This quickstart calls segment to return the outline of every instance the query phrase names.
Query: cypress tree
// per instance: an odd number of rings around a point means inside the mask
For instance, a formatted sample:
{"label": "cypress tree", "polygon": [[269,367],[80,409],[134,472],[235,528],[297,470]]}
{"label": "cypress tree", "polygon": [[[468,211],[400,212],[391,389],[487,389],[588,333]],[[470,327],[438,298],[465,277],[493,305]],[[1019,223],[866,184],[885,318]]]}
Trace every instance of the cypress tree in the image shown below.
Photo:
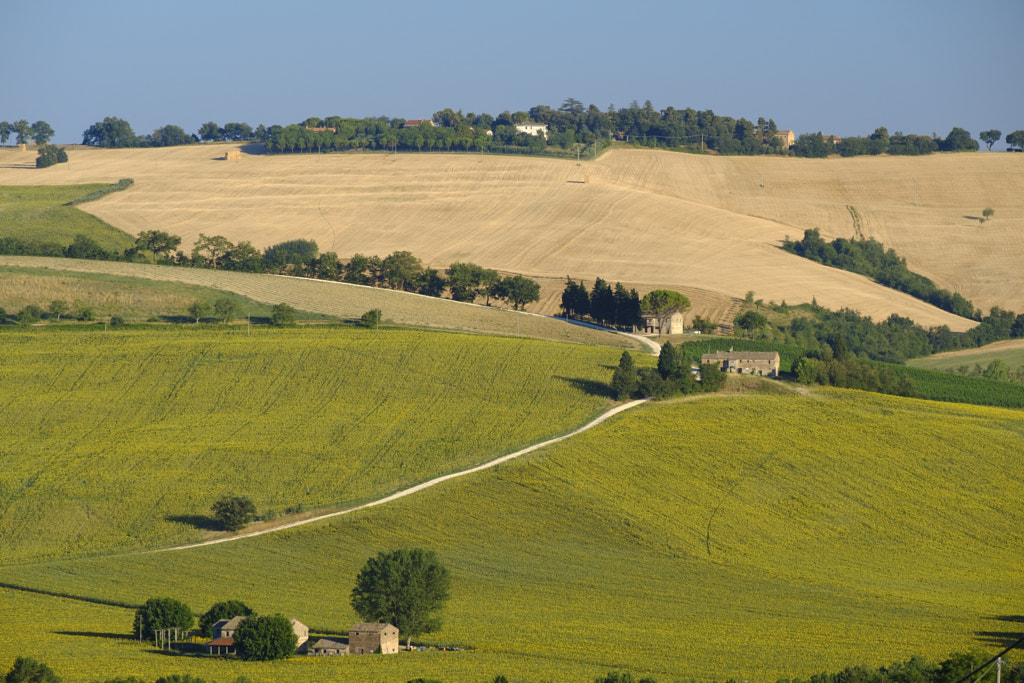
{"label": "cypress tree", "polygon": [[631,355],[628,351],[623,351],[618,368],[614,372],[611,385],[619,400],[625,400],[632,396],[637,390],[639,386],[639,381],[637,371]]}

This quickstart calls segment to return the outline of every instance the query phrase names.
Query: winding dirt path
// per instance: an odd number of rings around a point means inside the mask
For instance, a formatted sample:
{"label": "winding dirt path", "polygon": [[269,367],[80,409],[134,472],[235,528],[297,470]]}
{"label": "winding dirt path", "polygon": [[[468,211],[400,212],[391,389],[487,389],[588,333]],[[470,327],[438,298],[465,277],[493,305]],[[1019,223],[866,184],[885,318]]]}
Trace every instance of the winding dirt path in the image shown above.
{"label": "winding dirt path", "polygon": [[595,427],[613,416],[644,403],[648,399],[640,399],[613,407],[590,422],[568,433],[503,456],[477,466],[438,477],[370,502],[344,510],[332,512],[260,530],[197,543],[145,551],[144,554],[184,550],[240,540],[280,531],[319,521],[352,513],[361,510],[385,504],[424,490],[453,479],[479,472],[550,445],[563,441]]}

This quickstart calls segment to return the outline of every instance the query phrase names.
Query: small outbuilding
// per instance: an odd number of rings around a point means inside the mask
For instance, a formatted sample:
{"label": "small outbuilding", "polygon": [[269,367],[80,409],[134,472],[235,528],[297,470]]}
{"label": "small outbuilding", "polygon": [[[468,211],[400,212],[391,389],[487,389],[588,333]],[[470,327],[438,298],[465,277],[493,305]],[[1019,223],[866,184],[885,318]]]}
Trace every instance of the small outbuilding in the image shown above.
{"label": "small outbuilding", "polygon": [[683,312],[676,311],[670,318],[663,319],[656,315],[652,314],[643,314],[643,332],[646,334],[657,334],[662,335],[683,334],[685,321]]}
{"label": "small outbuilding", "polygon": [[225,655],[233,655],[237,654],[237,649],[233,638],[228,637],[224,638],[217,638],[207,643],[206,646],[208,654]]}
{"label": "small outbuilding", "polygon": [[321,638],[309,647],[307,653],[310,656],[334,656],[347,655],[349,652],[349,644],[341,641],[325,638]]}
{"label": "small outbuilding", "polygon": [[391,624],[379,623],[360,623],[352,626],[349,632],[348,654],[369,654],[373,653],[388,654],[397,653],[399,649],[399,629]]}

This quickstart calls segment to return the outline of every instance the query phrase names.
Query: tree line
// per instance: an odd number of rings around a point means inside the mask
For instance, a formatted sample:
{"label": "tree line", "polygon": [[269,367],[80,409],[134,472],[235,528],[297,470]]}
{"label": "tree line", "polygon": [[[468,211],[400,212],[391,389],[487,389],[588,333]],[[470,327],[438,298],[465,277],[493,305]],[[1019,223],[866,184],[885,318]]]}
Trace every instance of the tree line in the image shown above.
{"label": "tree line", "polygon": [[901,257],[891,248],[886,250],[881,243],[873,239],[850,239],[838,238],[829,243],[822,238],[818,228],[805,230],[803,238],[797,242],[785,237],[782,246],[786,251],[822,264],[864,275],[883,285],[903,292],[959,316],[979,321],[982,316],[981,310],[975,308],[971,302],[958,293],[953,293],[938,287],[928,278],[908,270],[905,258]]}
{"label": "tree line", "polygon": [[540,284],[520,274],[502,276],[496,271],[472,263],[454,262],[444,272],[424,266],[421,260],[408,251],[396,251],[384,258],[356,253],[346,261],[333,252],[320,253],[316,241],[301,239],[285,241],[260,251],[248,241],[234,243],[222,236],[200,234],[190,255],[180,251],[181,237],[157,230],[145,230],[138,234],[133,246],[121,252],[108,250],[88,235],[77,234],[70,245],[28,240],[16,237],[0,237],[0,255],[40,256],[148,263],[259,273],[283,274],[385,288],[437,297],[447,293],[452,300],[472,303],[482,298],[487,306],[493,299],[503,301],[517,311],[540,299]]}
{"label": "tree line", "polygon": [[41,120],[31,124],[23,119],[12,122],[0,121],[0,146],[6,146],[11,136],[15,136],[15,144],[21,145],[33,141],[38,145],[44,145],[53,137],[54,131],[48,123]]}
{"label": "tree line", "polygon": [[242,141],[258,139],[265,134],[265,128],[261,125],[255,131],[247,123],[228,123],[222,128],[211,122],[203,124],[197,133],[188,133],[182,127],[170,124],[156,129],[149,135],[137,135],[126,120],[116,117],[105,117],[103,121],[95,123],[83,132],[82,145],[109,148],[163,147],[194,144],[202,141],[218,141],[223,140]]}
{"label": "tree line", "polygon": [[637,368],[631,354],[627,351],[623,352],[618,366],[614,372],[611,382],[611,389],[619,400],[638,398],[666,399],[675,396],[719,391],[725,383],[725,374],[718,364],[703,364],[700,369],[699,380],[692,371],[690,362],[682,350],[675,347],[667,341],[660,350],[657,368]]}

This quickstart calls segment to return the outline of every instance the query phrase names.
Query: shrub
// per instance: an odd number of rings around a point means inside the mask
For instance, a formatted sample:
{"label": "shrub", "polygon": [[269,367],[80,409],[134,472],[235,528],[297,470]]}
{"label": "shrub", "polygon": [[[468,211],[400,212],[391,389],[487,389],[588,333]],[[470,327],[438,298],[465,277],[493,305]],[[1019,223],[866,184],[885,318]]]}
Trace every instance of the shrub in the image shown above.
{"label": "shrub", "polygon": [[271,319],[272,324],[279,327],[294,325],[296,313],[295,309],[286,303],[281,303],[274,306],[272,310]]}
{"label": "shrub", "polygon": [[122,316],[117,315],[110,317],[109,323],[111,327],[123,327],[126,323]]}
{"label": "shrub", "polygon": [[141,638],[146,639],[151,639],[155,636],[154,631],[159,629],[176,628],[187,630],[193,627],[194,618],[190,608],[184,603],[174,598],[164,597],[162,598],[152,598],[136,611],[134,624],[137,632],[141,631]]}
{"label": "shrub", "polygon": [[294,653],[297,645],[297,637],[289,620],[281,614],[250,617],[241,623],[235,634],[235,640],[240,658],[247,660],[265,661],[286,658]]}
{"label": "shrub", "polygon": [[239,496],[224,496],[211,507],[215,519],[225,530],[232,531],[240,530],[254,519],[256,515],[256,507],[250,498]]}
{"label": "shrub", "polygon": [[374,328],[378,328],[382,318],[382,313],[381,309],[373,309],[363,314],[360,319],[360,324],[365,327]]}
{"label": "shrub", "polygon": [[61,679],[46,664],[27,657],[18,657],[15,661],[13,667],[7,674],[5,678],[6,683],[59,683]]}

